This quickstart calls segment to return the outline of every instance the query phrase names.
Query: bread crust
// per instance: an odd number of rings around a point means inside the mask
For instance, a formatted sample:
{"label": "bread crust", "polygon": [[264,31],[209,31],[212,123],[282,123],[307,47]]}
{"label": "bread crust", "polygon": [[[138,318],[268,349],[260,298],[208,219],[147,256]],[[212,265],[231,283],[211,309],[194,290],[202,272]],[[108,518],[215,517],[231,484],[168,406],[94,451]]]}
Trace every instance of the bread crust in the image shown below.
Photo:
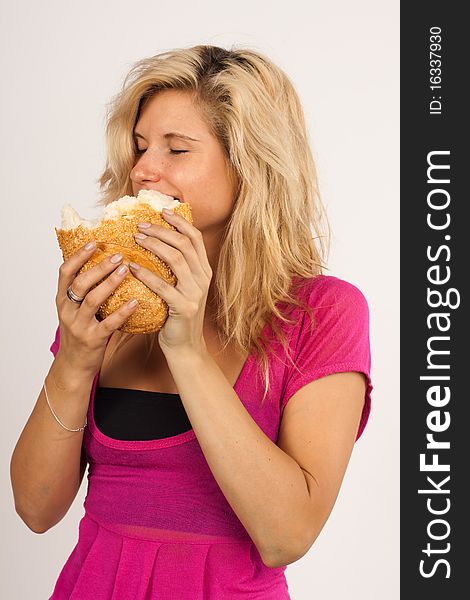
{"label": "bread crust", "polygon": [[[147,204],[139,204],[117,219],[105,219],[94,229],[89,229],[81,225],[69,230],[55,228],[57,239],[65,261],[89,241],[96,240],[97,247],[93,255],[76,274],[81,274],[96,265],[107,257],[119,252],[123,255],[123,263],[135,262],[154,272],[172,286],[176,286],[178,280],[168,265],[152,252],[136,243],[133,235],[139,231],[137,224],[144,221],[162,226],[175,231],[175,227],[165,221],[161,212],[157,211]],[[168,305],[164,300],[137,278],[129,271],[120,284],[100,307],[96,315],[99,320],[103,320],[134,297],[140,302],[137,308],[119,329],[121,332],[135,334],[150,333],[159,331],[168,317]],[[193,222],[191,208],[188,203],[180,203],[174,207],[173,212],[180,215],[192,224]],[[99,285],[108,275],[95,285]]]}

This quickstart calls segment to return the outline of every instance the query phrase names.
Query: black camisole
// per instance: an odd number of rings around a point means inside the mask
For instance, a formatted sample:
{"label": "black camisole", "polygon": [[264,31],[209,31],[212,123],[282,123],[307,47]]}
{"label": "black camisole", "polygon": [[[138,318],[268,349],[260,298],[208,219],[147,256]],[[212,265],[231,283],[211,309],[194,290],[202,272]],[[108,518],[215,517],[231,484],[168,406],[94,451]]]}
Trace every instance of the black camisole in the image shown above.
{"label": "black camisole", "polygon": [[94,401],[94,420],[99,430],[108,437],[121,440],[150,440],[174,436],[187,431],[192,428],[179,395],[159,392],[153,392],[138,390],[97,386]]}

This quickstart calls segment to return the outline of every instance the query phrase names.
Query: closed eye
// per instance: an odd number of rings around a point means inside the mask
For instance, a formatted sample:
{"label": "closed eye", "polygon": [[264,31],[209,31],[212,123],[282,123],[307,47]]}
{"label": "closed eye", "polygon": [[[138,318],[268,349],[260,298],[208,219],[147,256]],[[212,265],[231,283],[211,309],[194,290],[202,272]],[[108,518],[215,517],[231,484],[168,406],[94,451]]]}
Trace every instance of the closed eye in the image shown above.
{"label": "closed eye", "polygon": [[[176,150],[170,149],[170,153],[176,155],[189,152],[186,150]],[[140,149],[136,148],[135,150],[135,154],[139,156],[145,153],[146,151],[146,149]]]}

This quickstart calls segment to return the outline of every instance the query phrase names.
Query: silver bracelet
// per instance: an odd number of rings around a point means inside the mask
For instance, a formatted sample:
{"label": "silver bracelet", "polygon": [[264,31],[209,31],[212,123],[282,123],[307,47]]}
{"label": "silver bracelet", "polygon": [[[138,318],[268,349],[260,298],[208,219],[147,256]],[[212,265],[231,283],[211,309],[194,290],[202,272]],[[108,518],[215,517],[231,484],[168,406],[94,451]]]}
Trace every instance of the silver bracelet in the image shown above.
{"label": "silver bracelet", "polygon": [[43,386],[47,403],[52,413],[56,420],[62,427],[68,431],[74,432],[83,431],[87,425],[87,418],[83,427],[81,427],[77,429],[70,429],[68,428],[62,423],[54,412],[49,401],[45,383],[45,379],[44,382]]}

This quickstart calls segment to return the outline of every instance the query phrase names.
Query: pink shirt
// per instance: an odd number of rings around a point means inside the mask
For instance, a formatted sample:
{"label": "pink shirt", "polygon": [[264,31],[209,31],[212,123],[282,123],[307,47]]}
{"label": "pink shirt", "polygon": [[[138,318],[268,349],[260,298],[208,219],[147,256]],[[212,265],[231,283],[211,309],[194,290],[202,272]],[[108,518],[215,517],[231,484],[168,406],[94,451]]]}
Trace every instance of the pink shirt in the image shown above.
{"label": "pink shirt", "polygon": [[[193,430],[167,438],[145,441],[127,441],[110,438],[97,429],[93,416],[94,394],[99,378],[99,371],[93,383],[83,444],[89,461],[88,486],[77,542],[61,571],[50,600],[222,600],[254,599],[281,600],[290,598],[284,572],[287,567],[269,568],[264,565],[256,547],[224,496],[209,468]],[[296,325],[279,324],[288,333],[296,364],[301,374],[282,358],[282,346],[275,341],[276,358],[270,357],[271,391],[261,408],[264,385],[261,372],[257,370],[253,354],[249,355],[234,386],[239,398],[256,423],[272,441],[276,444],[283,410],[290,397],[308,382],[335,372],[360,371],[368,378],[364,406],[356,440],[361,435],[369,416],[371,391],[368,305],[362,293],[353,285],[336,277],[322,275],[305,282],[302,294],[314,311],[317,325],[312,335],[308,330],[309,316],[296,308],[290,315],[296,317]],[[56,355],[61,340],[58,327],[50,350]]]}

